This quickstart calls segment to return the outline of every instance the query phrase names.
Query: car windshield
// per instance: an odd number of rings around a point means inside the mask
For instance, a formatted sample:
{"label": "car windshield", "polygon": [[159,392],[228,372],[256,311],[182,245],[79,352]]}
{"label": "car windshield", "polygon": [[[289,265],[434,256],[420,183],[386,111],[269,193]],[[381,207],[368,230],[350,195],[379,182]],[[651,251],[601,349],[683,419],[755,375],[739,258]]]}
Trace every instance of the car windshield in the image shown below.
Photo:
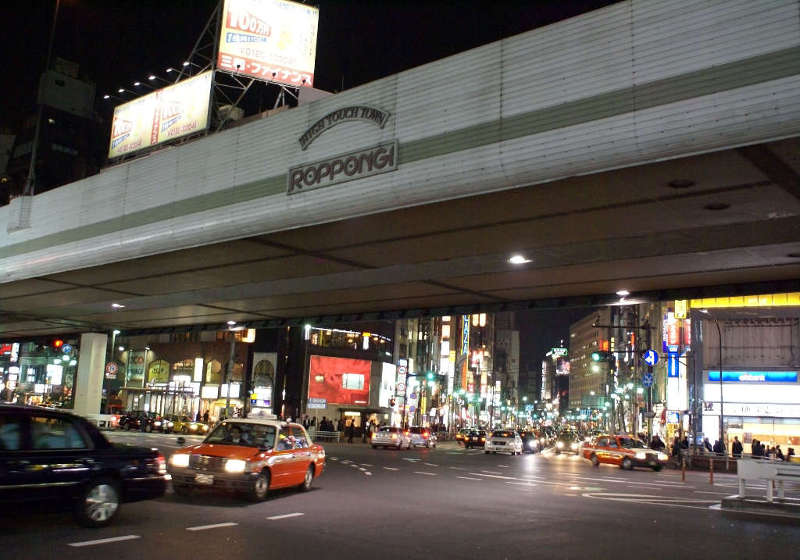
{"label": "car windshield", "polygon": [[384,427],[380,429],[380,432],[387,433],[398,433],[402,430],[401,429],[397,427]]}
{"label": "car windshield", "polygon": [[646,448],[647,446],[639,440],[631,438],[619,438],[620,443],[623,448]]}
{"label": "car windshield", "polygon": [[203,443],[233,445],[271,449],[274,445],[276,432],[274,426],[259,424],[253,424],[238,422],[226,422],[216,427],[206,438]]}
{"label": "car windshield", "polygon": [[492,437],[495,438],[514,438],[515,436],[514,432],[510,431],[496,431],[492,433]]}

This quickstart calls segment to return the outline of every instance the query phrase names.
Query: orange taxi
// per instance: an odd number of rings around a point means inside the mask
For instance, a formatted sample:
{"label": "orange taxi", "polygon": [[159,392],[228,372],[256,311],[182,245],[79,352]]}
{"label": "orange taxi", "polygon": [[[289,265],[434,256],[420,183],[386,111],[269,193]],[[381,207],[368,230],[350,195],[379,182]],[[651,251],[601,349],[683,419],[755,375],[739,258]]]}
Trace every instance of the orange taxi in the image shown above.
{"label": "orange taxi", "polygon": [[625,435],[599,435],[592,442],[583,443],[582,454],[584,458],[589,460],[596,466],[602,463],[617,465],[626,470],[630,470],[637,466],[651,468],[656,471],[661,470],[669,458],[666,454],[649,448],[637,438]]}
{"label": "orange taxi", "polygon": [[310,489],[313,479],[321,475],[325,465],[325,450],[318,444],[313,443],[302,425],[261,418],[226,419],[210,432],[202,443],[182,448],[171,455],[168,467],[175,493],[181,495],[189,494],[195,489],[208,488],[242,493],[254,502],[266,499],[269,490],[295,486],[302,490]]}

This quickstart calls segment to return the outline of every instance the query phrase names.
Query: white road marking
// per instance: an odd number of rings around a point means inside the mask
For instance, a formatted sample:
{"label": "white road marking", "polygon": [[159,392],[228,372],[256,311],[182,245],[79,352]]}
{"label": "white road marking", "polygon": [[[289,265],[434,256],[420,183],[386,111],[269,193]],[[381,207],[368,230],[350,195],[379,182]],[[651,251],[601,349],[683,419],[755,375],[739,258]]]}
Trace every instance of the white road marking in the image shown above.
{"label": "white road marking", "polygon": [[721,492],[703,491],[699,491],[695,490],[694,493],[706,494],[719,495],[726,496],[730,494],[730,492]]}
{"label": "white road marking", "polygon": [[469,477],[461,476],[457,476],[457,478],[462,479],[468,480],[479,481],[483,480],[484,479]]}
{"label": "white road marking", "polygon": [[302,516],[305,514],[303,513],[296,512],[298,513],[294,513],[279,515],[268,517],[265,519],[272,520],[276,520],[295,517]]}
{"label": "white road marking", "polygon": [[434,467],[438,467],[438,465],[437,464],[427,463],[428,462],[424,463],[425,465]]}
{"label": "white road marking", "polygon": [[460,467],[451,466],[448,468],[455,470],[467,470],[467,469]]}
{"label": "white road marking", "polygon": [[431,476],[437,476],[437,474],[435,473],[420,471],[415,471],[414,474],[426,475]]}
{"label": "white road marking", "polygon": [[509,468],[509,465],[496,465],[499,467],[505,468]]}
{"label": "white road marking", "polygon": [[534,487],[538,484],[530,482],[515,482],[507,481],[504,483],[511,485],[517,485],[521,486]]}
{"label": "white road marking", "polygon": [[208,525],[189,527],[186,528],[187,531],[199,531],[217,528],[235,526],[239,524],[235,522],[226,522],[222,523]]}
{"label": "white road marking", "polygon": [[384,466],[383,469],[392,471],[396,471],[400,469],[393,467],[388,467]]}
{"label": "white road marking", "polygon": [[413,462],[417,462],[421,460],[417,458],[416,458],[403,458],[403,460]]}
{"label": "white road marking", "polygon": [[368,476],[372,476],[372,473],[370,471],[367,471],[363,473]]}
{"label": "white road marking", "polygon": [[338,457],[329,457],[328,459],[332,461],[338,461]]}
{"label": "white road marking", "polygon": [[127,536],[114,537],[102,539],[72,543],[67,544],[72,547],[83,547],[122,541],[137,539],[142,538],[138,535],[125,535]]}
{"label": "white road marking", "polygon": [[359,470],[363,472],[365,472],[367,469],[363,467],[359,467]]}
{"label": "white road marking", "polygon": [[482,473],[498,475],[502,474],[501,472],[493,471],[481,471]]}
{"label": "white road marking", "polygon": [[371,467],[375,465],[371,464],[362,463],[361,466],[366,467]]}

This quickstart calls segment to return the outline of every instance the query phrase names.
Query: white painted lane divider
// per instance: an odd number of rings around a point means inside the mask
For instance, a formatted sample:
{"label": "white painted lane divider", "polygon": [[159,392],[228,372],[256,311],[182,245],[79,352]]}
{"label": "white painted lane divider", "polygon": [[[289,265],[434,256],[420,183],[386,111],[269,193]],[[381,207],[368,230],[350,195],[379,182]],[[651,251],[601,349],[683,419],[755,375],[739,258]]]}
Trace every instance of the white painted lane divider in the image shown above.
{"label": "white painted lane divider", "polygon": [[361,466],[366,467],[371,467],[375,465],[371,464],[362,463]]}
{"label": "white painted lane divider", "polygon": [[436,473],[420,471],[415,471],[414,474],[426,475],[429,476],[437,476],[437,474]]}
{"label": "white painted lane divider", "polygon": [[113,537],[109,538],[87,541],[72,543],[67,544],[72,547],[81,547],[92,546],[96,545],[130,540],[142,538],[138,535],[127,535],[125,536]]}
{"label": "white painted lane divider", "polygon": [[212,529],[224,527],[229,527],[239,525],[235,522],[225,522],[221,523],[208,525],[189,527],[186,528],[187,531],[199,531]]}
{"label": "white painted lane divider", "polygon": [[272,520],[277,520],[295,517],[303,516],[305,514],[303,513],[297,512],[295,513],[294,513],[279,515],[268,517],[265,519]]}
{"label": "white painted lane divider", "polygon": [[460,476],[455,477],[457,478],[467,480],[477,481],[481,481],[484,479],[470,477]]}
{"label": "white painted lane divider", "polygon": [[400,469],[393,467],[388,467],[384,466],[383,469],[391,471],[397,471]]}
{"label": "white painted lane divider", "polygon": [[426,463],[428,462],[424,463],[425,465],[434,467],[438,467],[438,464]]}

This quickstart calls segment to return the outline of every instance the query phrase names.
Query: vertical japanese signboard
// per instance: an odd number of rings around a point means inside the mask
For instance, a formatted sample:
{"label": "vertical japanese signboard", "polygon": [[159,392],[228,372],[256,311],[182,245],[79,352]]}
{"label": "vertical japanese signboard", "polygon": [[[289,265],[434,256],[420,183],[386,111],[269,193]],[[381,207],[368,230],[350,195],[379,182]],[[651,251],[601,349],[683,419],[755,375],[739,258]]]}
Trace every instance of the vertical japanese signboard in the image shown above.
{"label": "vertical japanese signboard", "polygon": [[217,63],[219,69],[292,86],[313,86],[319,10],[312,6],[284,0],[225,0],[224,4]]}
{"label": "vertical japanese signboard", "polygon": [[114,158],[154,146],[158,144],[207,129],[212,76],[210,71],[198,75],[116,107],[114,111],[108,157]]}

